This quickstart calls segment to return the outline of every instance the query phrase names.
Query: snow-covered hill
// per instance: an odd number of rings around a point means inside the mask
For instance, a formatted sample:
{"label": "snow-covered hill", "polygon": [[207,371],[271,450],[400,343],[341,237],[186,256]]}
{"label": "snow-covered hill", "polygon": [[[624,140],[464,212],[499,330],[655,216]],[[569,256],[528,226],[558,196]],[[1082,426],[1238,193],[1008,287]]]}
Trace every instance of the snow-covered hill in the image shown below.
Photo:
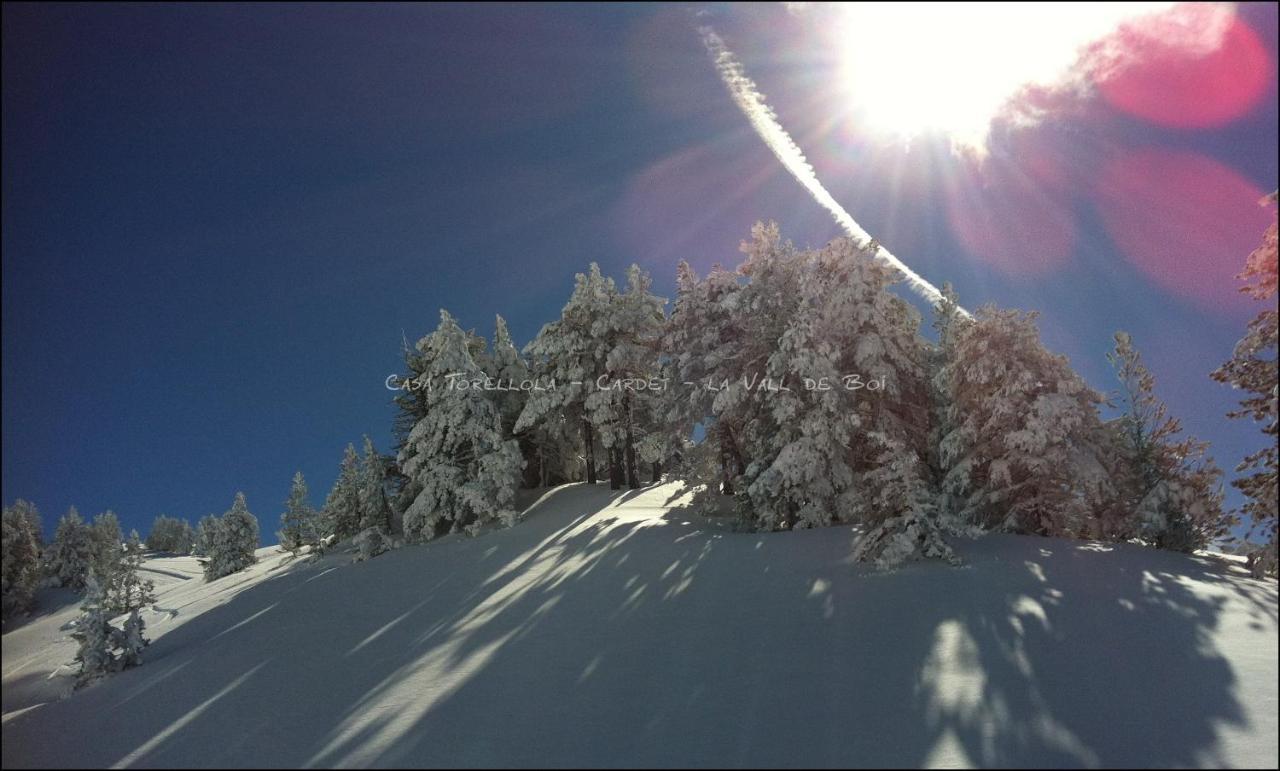
{"label": "snow-covered hill", "polygon": [[957,543],[965,568],[922,563],[880,575],[848,562],[854,535],[848,527],[768,535],[734,534],[691,515],[670,485],[614,494],[602,486],[572,485],[548,492],[515,528],[410,547],[352,566],[349,554],[332,554],[317,564],[299,564],[268,548],[254,568],[207,585],[187,557],[150,561],[160,600],[146,616],[153,642],[143,666],[61,699],[68,678],[50,672],[75,652],[63,625],[76,616],[74,606],[35,619],[4,635],[3,766],[421,766],[854,765],[1275,766],[1277,761],[1277,592],[1275,582],[1254,581],[1230,561],[1130,547],[1001,535]]}

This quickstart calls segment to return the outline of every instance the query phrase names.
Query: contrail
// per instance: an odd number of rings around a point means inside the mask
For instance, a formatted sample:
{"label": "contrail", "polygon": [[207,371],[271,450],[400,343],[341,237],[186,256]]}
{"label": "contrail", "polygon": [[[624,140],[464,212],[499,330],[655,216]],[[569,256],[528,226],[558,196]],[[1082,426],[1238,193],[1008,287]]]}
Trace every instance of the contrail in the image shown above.
{"label": "contrail", "polygon": [[[720,76],[732,97],[761,138],[783,165],[810,193],[819,204],[829,211],[842,229],[864,249],[875,241],[832,196],[822,184],[801,150],[779,122],[775,113],[766,103],[756,84],[746,74],[742,65],[712,28],[701,25],[698,30]],[[915,272],[883,246],[876,242],[875,256],[901,273],[910,288],[931,303],[936,304],[943,298],[939,289]],[[959,309],[966,317],[969,312]]]}

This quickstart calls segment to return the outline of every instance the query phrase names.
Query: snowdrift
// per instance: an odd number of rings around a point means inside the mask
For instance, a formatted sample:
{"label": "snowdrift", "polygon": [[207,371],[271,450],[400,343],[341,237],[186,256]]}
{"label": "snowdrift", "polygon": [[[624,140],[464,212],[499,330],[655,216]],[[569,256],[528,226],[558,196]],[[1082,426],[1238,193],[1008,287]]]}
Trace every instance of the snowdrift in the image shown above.
{"label": "snowdrift", "polygon": [[254,568],[206,585],[188,557],[150,561],[160,598],[146,618],[153,641],[143,665],[68,696],[69,673],[55,670],[75,653],[64,624],[75,617],[75,605],[39,617],[4,635],[3,766],[686,766],[1276,766],[1277,760],[1277,592],[1275,582],[1255,581],[1229,560],[1116,545],[999,535],[955,543],[967,566],[920,563],[880,575],[848,561],[857,534],[850,527],[765,535],[733,533],[692,515],[672,485],[615,493],[602,486],[571,485],[547,492],[512,529],[405,548],[356,565],[342,552],[307,565],[267,548]]}

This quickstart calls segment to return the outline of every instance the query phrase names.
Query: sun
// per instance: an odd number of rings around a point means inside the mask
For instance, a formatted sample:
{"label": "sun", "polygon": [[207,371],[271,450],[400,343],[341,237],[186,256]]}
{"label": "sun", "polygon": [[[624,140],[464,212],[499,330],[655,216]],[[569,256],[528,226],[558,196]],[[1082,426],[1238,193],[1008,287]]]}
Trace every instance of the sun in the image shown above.
{"label": "sun", "polygon": [[1085,46],[1106,37],[1125,21],[1167,10],[1171,3],[952,3],[946,2],[892,3],[855,3],[831,8],[838,18],[833,27],[840,50],[840,86],[860,128],[879,134],[905,139],[928,133],[945,135],[960,144],[982,149],[993,118],[1027,85],[1072,85]]}

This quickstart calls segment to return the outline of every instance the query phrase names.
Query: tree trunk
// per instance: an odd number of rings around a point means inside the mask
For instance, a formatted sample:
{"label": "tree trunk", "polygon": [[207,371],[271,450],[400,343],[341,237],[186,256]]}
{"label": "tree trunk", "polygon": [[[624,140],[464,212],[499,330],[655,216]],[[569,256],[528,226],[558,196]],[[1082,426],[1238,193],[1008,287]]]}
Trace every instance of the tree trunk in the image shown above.
{"label": "tree trunk", "polygon": [[652,464],[652,483],[657,483],[660,481],[661,471],[661,463],[655,460]]}
{"label": "tree trunk", "polygon": [[627,485],[631,489],[636,489],[640,487],[636,466],[636,457],[632,427],[632,417],[629,393],[625,397],[625,416],[626,422],[625,439],[626,443],[625,452],[625,460]]}
{"label": "tree trunk", "polygon": [[582,421],[582,429],[586,467],[587,482],[594,485],[597,481],[594,460],[594,441],[593,432],[590,423],[584,418]]}
{"label": "tree trunk", "polygon": [[616,490],[621,489],[623,482],[622,453],[620,449],[616,447],[611,447],[608,452],[609,456],[610,472],[610,486],[612,490]]}

